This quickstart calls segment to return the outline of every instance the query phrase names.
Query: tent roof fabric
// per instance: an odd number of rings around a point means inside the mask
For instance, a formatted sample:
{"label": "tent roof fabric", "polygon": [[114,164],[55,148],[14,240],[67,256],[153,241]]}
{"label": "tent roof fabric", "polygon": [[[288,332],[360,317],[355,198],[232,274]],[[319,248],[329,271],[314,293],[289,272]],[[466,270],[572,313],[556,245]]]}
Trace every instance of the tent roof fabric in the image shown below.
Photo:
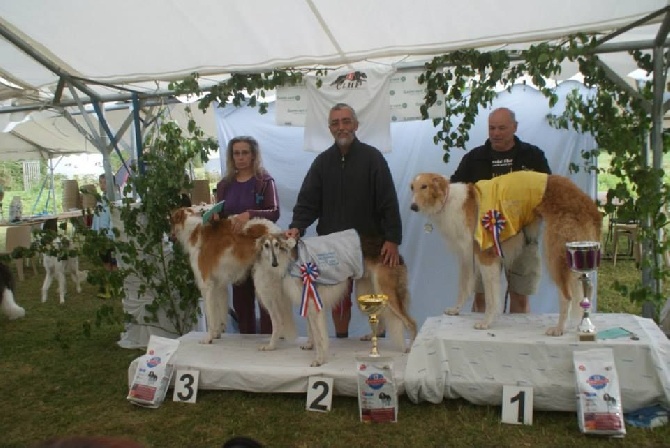
{"label": "tent roof fabric", "polygon": [[[147,95],[167,90],[167,82],[198,72],[203,83],[214,83],[233,72],[257,72],[280,68],[328,68],[349,67],[358,64],[404,64],[428,59],[434,55],[465,48],[524,48],[528,43],[558,39],[575,32],[606,33],[628,26],[668,6],[670,0],[643,0],[614,2],[610,0],[565,0],[561,2],[474,0],[466,2],[450,2],[442,0],[339,0],[201,0],[197,2],[186,0],[116,0],[112,2],[99,0],[32,0],[28,2],[0,0],[0,82],[0,100],[10,101],[0,107],[29,103],[47,104],[53,99],[61,76],[76,80],[101,97],[132,91]],[[34,145],[38,151],[67,152],[84,149],[80,142],[66,144],[57,140],[44,146]],[[664,15],[660,14],[654,19],[645,38],[653,40]],[[61,100],[72,99],[72,93],[66,88],[61,93]],[[5,152],[4,140],[0,140],[0,155]],[[632,33],[628,39],[641,37]]]}
{"label": "tent roof fabric", "polygon": [[[181,78],[195,71],[205,74],[218,74],[239,71],[262,71],[274,68],[319,65],[337,66],[368,59],[440,54],[457,49],[556,39],[575,32],[604,32],[622,27],[668,5],[668,0],[637,0],[633,2],[613,2],[609,0],[565,0],[560,2],[473,0],[466,2],[447,2],[439,0],[373,0],[362,2],[358,0],[227,0],[202,0],[196,3],[185,0],[118,0],[114,1],[68,0],[63,1],[33,0],[29,3],[1,0],[0,15],[3,24],[62,69],[74,76],[105,83],[117,84]],[[24,87],[37,89],[52,86],[57,82],[57,75],[42,67],[6,40],[0,43],[1,71]]]}

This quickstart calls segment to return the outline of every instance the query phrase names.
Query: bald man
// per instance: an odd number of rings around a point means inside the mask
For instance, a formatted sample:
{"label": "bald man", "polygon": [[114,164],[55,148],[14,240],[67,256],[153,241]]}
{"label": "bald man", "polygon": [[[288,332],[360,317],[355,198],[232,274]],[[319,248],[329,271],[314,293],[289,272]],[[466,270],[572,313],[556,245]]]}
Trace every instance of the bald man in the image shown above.
{"label": "bald man", "polygon": [[[450,178],[451,182],[459,182],[474,183],[481,180],[486,180],[515,171],[528,170],[549,174],[552,174],[543,150],[535,146],[521,141],[516,135],[518,125],[514,112],[507,108],[498,108],[491,112],[488,119],[488,138],[484,145],[472,149],[464,156],[455,172]],[[530,313],[528,296],[536,293],[541,273],[541,264],[537,239],[528,235],[523,252],[506,272],[510,299],[509,306],[509,313]],[[475,287],[475,298],[472,309],[476,312],[485,312],[484,288],[479,275]]]}

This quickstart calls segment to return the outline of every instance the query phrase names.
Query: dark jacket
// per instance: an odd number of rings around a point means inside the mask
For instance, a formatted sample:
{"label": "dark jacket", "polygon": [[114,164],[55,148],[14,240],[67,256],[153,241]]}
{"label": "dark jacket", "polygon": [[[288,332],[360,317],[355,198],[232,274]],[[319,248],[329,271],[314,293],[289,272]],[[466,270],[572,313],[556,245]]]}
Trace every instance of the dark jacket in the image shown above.
{"label": "dark jacket", "polygon": [[[452,182],[474,183],[480,180],[492,179],[492,159],[491,155],[493,150],[490,144],[488,138],[484,145],[475,148],[466,153],[450,180]],[[513,162],[512,171],[528,170],[550,174],[552,173],[546,158],[544,152],[536,146],[524,142],[515,136],[515,147],[517,151]]]}
{"label": "dark jacket", "polygon": [[289,227],[300,229],[301,233],[318,219],[317,234],[323,235],[352,228],[356,229],[361,236],[380,237],[387,241],[402,244],[402,227],[397,196],[391,173],[385,158],[379,150],[355,139],[348,153],[343,157],[335,144],[316,157],[304,179],[293,212],[293,220]]}
{"label": "dark jacket", "polygon": [[[251,218],[264,218],[276,223],[280,216],[279,205],[274,179],[266,171],[260,177],[256,179],[255,187],[254,191],[256,207],[252,210],[248,210]],[[223,200],[227,186],[230,182],[224,178],[217,185],[217,202]],[[222,218],[227,216],[224,211]]]}

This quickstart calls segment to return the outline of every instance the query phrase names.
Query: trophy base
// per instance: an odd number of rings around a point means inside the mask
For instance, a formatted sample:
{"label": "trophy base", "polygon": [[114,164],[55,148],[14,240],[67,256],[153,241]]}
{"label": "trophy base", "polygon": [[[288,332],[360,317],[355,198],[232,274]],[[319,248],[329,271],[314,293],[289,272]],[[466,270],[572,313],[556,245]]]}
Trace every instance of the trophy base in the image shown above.
{"label": "trophy base", "polygon": [[578,335],[579,341],[589,341],[593,342],[597,340],[597,338],[596,333],[591,333],[580,332]]}

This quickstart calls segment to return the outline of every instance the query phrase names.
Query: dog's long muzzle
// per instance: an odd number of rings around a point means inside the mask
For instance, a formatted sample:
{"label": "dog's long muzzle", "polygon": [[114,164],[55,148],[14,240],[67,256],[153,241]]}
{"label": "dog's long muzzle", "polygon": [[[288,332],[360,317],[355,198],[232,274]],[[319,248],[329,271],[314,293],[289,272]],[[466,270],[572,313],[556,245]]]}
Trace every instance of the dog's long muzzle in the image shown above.
{"label": "dog's long muzzle", "polygon": [[276,254],[274,248],[271,249],[272,261],[272,267],[278,267],[278,263]]}

